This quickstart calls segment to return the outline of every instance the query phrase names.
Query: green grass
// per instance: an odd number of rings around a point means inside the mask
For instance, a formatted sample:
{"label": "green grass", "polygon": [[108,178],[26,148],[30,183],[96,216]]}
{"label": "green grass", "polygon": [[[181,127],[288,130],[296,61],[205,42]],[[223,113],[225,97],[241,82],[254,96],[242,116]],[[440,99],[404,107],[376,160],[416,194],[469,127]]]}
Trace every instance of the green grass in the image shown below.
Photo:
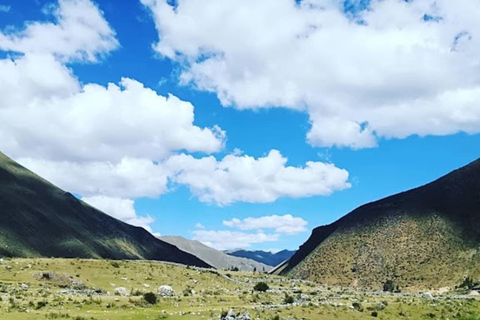
{"label": "green grass", "polygon": [[[450,319],[462,317],[473,320],[480,315],[480,301],[471,299],[443,299],[428,300],[411,296],[377,296],[370,293],[350,291],[340,287],[325,287],[309,282],[256,273],[240,272],[221,272],[148,261],[118,261],[98,260],[62,259],[43,259],[19,259],[7,260],[0,264],[0,315],[2,320],[57,319],[106,319],[115,320],[126,319],[219,319],[221,313],[233,308],[237,312],[248,311],[253,319],[273,319],[277,316],[281,319],[374,319],[372,312],[378,312],[378,319],[433,319]],[[156,292],[159,285],[171,285],[178,296],[171,298],[158,298],[157,304],[151,305],[144,301],[143,294],[147,292]],[[64,294],[58,292],[73,287],[73,280],[76,286],[81,282],[85,288],[102,292],[99,296]],[[125,297],[113,295],[115,287],[124,287],[136,295]],[[283,303],[286,295],[292,296],[296,302],[301,295],[308,300],[299,305]],[[267,283],[270,289],[266,292],[257,292],[252,289],[258,281]],[[193,290],[195,294],[186,296],[182,293]],[[21,283],[30,287],[25,291],[20,288]],[[11,266],[10,271],[5,266]],[[48,277],[42,276],[48,272]]]}

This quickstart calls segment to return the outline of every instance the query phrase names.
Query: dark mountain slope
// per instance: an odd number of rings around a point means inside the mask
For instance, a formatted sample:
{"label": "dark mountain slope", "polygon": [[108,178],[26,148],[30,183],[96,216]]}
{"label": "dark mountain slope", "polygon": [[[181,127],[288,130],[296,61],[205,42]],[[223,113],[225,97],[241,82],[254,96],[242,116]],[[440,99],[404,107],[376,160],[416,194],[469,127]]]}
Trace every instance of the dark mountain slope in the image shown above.
{"label": "dark mountain slope", "polygon": [[0,153],[0,256],[35,257],[65,257],[162,260],[205,267],[210,267],[206,263],[194,256],[156,238],[142,228],[129,225],[111,217],[79,200],[69,193],[63,191]]}
{"label": "dark mountain slope", "polygon": [[330,284],[354,285],[377,288],[386,280],[393,279],[401,286],[436,287],[456,284],[465,275],[480,276],[480,159],[468,165],[424,186],[361,206],[332,224],[314,229],[311,236],[283,268],[279,272]]}
{"label": "dark mountain slope", "polygon": [[283,250],[276,253],[269,252],[260,250],[254,251],[245,250],[241,249],[234,250],[229,250],[225,251],[228,255],[245,258],[251,259],[265,264],[274,267],[288,259],[295,253],[295,251]]}

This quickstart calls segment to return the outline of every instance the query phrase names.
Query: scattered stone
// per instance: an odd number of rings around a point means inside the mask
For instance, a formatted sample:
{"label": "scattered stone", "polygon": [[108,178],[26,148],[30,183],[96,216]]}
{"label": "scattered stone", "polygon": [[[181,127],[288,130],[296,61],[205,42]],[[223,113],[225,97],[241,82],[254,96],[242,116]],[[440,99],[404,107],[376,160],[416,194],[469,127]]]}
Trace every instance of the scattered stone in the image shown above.
{"label": "scattered stone", "polygon": [[471,296],[479,296],[480,294],[478,291],[472,290],[469,292],[470,297]]}
{"label": "scattered stone", "polygon": [[114,293],[117,295],[124,296],[128,296],[130,295],[130,291],[124,287],[118,287],[114,289]]}
{"label": "scattered stone", "polygon": [[219,319],[224,320],[251,320],[250,314],[247,312],[237,315],[236,316],[233,310],[234,309],[230,309],[225,316],[224,316]]}
{"label": "scattered stone", "polygon": [[432,300],[433,298],[432,294],[429,292],[425,292],[421,294],[421,296],[422,298]]}
{"label": "scattered stone", "polygon": [[21,289],[25,291],[26,291],[30,288],[29,287],[27,284],[23,284],[23,282],[20,286]]}
{"label": "scattered stone", "polygon": [[171,297],[175,296],[175,293],[172,287],[167,285],[163,285],[158,288],[158,294],[162,297]]}
{"label": "scattered stone", "polygon": [[147,284],[143,284],[143,285],[145,288],[149,288],[151,286]]}

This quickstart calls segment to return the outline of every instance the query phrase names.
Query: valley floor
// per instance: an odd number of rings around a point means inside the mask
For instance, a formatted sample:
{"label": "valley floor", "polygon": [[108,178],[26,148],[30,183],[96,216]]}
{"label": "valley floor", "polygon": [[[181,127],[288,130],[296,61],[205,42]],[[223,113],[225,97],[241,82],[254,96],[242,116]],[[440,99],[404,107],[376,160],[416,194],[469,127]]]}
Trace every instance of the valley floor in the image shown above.
{"label": "valley floor", "polygon": [[[478,297],[450,293],[437,296],[414,294],[388,294],[381,292],[364,292],[341,288],[329,288],[309,282],[257,273],[233,272],[209,270],[156,262],[149,262],[66,259],[6,259],[0,262],[0,320],[57,319],[91,320],[150,319],[220,319],[221,314],[231,309],[236,313],[248,312],[252,319],[444,319],[457,319],[480,320],[480,301]],[[160,285],[170,285],[175,292],[175,297],[159,297],[157,303],[153,305],[145,301],[143,295],[148,292],[156,293]],[[266,282],[270,289],[266,292],[257,292],[252,289],[259,282]]]}

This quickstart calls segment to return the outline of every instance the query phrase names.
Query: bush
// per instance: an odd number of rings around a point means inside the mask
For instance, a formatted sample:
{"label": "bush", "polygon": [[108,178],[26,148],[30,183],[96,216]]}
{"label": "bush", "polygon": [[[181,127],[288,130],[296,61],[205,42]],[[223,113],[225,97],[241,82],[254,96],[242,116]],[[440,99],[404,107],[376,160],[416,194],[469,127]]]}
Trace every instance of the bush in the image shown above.
{"label": "bush", "polygon": [[372,318],[373,317],[378,317],[378,312],[374,311],[371,313]]}
{"label": "bush", "polygon": [[157,303],[157,297],[154,293],[150,292],[143,294],[143,299],[148,303],[153,305]]}
{"label": "bush", "polygon": [[115,268],[119,268],[120,266],[118,262],[114,261],[113,260],[110,264],[111,266]]}
{"label": "bush", "polygon": [[474,281],[472,277],[468,277],[468,276],[464,278],[462,284],[461,283],[460,288],[470,289],[474,287]]}
{"label": "bush", "polygon": [[353,304],[352,302],[352,307],[356,310],[362,312],[363,312],[363,308],[361,304],[358,302],[354,302]]}
{"label": "bush", "polygon": [[284,299],[284,303],[286,304],[290,304],[294,303],[294,297],[287,294]]}
{"label": "bush", "polygon": [[259,282],[254,286],[254,290],[257,291],[262,292],[266,292],[269,288],[268,284],[264,282]]}
{"label": "bush", "polygon": [[395,289],[395,284],[393,280],[388,280],[384,283],[383,287],[383,291],[393,292]]}

